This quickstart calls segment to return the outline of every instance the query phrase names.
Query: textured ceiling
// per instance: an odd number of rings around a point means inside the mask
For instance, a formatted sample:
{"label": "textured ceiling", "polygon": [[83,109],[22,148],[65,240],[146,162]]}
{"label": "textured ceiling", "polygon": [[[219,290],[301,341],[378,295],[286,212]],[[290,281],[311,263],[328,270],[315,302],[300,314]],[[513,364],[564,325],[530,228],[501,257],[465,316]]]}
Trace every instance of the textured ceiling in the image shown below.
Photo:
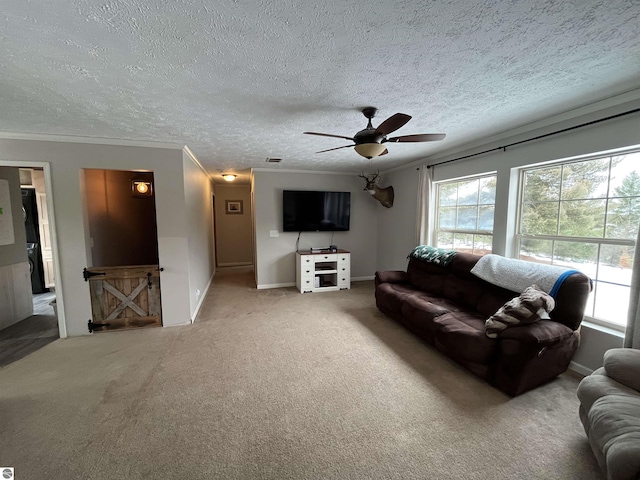
{"label": "textured ceiling", "polygon": [[[389,145],[389,154],[373,162],[382,169],[398,166],[498,132],[640,87],[640,2],[636,0],[497,0],[491,1],[327,0],[323,1],[267,0],[125,0],[103,1],[63,0],[3,0],[0,16],[0,131],[80,136],[187,144],[199,159],[212,172],[260,167],[341,171],[356,171],[370,164],[350,148],[317,155],[313,152],[350,143],[338,139],[301,135],[308,130],[351,136],[367,125],[359,109],[370,104],[380,109],[374,125],[398,111],[414,116],[396,135],[447,132],[444,142]],[[265,163],[266,157],[283,158],[278,166]]]}

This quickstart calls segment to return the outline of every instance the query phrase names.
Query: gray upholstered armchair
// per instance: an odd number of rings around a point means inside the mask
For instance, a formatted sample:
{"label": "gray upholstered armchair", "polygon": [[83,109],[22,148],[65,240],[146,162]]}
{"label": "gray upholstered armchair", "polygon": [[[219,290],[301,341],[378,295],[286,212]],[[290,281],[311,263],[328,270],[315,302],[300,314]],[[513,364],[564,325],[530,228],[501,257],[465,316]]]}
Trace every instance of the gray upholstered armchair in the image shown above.
{"label": "gray upholstered armchair", "polygon": [[581,403],[579,413],[590,444],[599,463],[608,480],[640,480],[640,350],[624,348],[608,350],[604,356],[604,365],[582,380],[576,392]]}

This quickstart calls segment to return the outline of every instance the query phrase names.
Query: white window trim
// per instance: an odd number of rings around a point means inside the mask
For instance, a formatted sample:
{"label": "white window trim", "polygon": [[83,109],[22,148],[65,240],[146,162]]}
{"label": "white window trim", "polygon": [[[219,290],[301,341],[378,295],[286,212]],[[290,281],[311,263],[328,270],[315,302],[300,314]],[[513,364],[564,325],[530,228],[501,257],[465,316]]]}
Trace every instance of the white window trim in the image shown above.
{"label": "white window trim", "polygon": [[[430,214],[433,219],[433,226],[430,232],[431,245],[437,245],[438,232],[442,232],[456,234],[456,233],[463,234],[491,236],[493,244],[494,230],[474,230],[452,229],[438,229],[440,202],[439,189],[441,185],[471,180],[495,177],[497,181],[497,171],[491,171],[478,174],[454,178],[433,182],[434,187],[432,192],[433,198],[433,210]],[[494,204],[489,204],[494,206],[495,213],[495,197]],[[475,204],[476,208],[482,204]]]}
{"label": "white window trim", "polygon": [[[532,164],[522,166],[517,168],[518,174],[518,187],[515,230],[513,238],[514,251],[514,257],[518,258],[520,250],[520,245],[522,238],[533,238],[543,240],[549,240],[572,241],[588,243],[605,244],[613,245],[636,246],[635,240],[601,238],[597,237],[575,237],[556,235],[524,235],[519,233],[520,231],[522,218],[522,209],[524,190],[524,181],[525,171],[551,167],[558,165],[559,166],[616,156],[640,153],[636,145],[632,148],[624,149],[618,149],[575,157]],[[621,325],[589,315],[585,315],[584,318],[588,323],[618,332],[624,332],[626,329],[626,325]],[[609,201],[609,196],[605,200]]]}

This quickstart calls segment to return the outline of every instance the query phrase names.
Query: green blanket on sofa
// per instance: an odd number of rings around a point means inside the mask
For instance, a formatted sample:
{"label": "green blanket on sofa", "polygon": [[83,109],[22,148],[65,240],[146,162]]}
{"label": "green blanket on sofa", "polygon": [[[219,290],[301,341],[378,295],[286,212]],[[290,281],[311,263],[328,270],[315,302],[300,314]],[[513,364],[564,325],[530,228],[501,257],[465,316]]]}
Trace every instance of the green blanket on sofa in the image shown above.
{"label": "green blanket on sofa", "polygon": [[410,253],[407,258],[412,257],[422,261],[434,263],[445,267],[449,265],[452,261],[457,252],[453,250],[448,250],[436,248],[428,245],[418,245]]}

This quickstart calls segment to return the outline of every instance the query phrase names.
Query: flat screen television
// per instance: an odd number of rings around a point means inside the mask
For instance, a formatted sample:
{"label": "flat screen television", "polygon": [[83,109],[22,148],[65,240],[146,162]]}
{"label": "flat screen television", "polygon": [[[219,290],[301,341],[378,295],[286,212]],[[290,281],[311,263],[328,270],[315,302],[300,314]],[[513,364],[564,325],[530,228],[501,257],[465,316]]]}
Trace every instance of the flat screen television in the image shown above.
{"label": "flat screen television", "polygon": [[330,231],[348,231],[350,223],[350,192],[303,191],[283,190],[283,231],[287,232]]}

